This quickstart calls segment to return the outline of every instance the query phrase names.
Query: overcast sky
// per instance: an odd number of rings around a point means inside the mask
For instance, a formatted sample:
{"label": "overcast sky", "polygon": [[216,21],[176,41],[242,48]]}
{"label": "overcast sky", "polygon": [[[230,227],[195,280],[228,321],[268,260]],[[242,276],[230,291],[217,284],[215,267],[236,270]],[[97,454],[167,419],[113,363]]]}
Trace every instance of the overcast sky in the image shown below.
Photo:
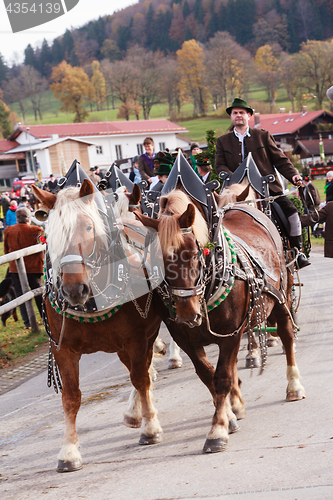
{"label": "overcast sky", "polygon": [[79,0],[79,3],[70,11],[56,19],[40,26],[17,33],[12,33],[11,26],[7,14],[3,0],[0,0],[0,53],[7,64],[11,66],[13,61],[19,62],[23,62],[24,56],[24,51],[29,43],[34,48],[41,45],[44,38],[51,44],[53,39],[63,34],[67,29],[79,27],[88,22],[106,14],[111,14],[115,11],[136,3],[138,0]]}

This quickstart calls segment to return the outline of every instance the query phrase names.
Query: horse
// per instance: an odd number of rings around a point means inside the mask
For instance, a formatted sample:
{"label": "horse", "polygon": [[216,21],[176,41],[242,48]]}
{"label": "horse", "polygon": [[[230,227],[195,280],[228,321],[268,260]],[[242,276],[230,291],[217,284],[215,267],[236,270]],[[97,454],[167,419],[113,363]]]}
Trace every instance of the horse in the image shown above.
{"label": "horse", "polygon": [[[52,353],[62,378],[62,401],[65,418],[65,427],[63,443],[59,453],[57,471],[62,472],[76,471],[82,467],[82,458],[78,448],[78,437],[76,427],[76,418],[81,404],[81,392],[79,386],[79,362],[82,355],[102,351],[116,354],[129,371],[132,384],[140,396],[135,408],[131,401],[124,415],[124,424],[130,427],[141,427],[140,444],[153,444],[161,441],[163,433],[152,399],[149,371],[153,354],[153,345],[160,326],[161,320],[149,303],[151,294],[129,301],[110,310],[105,309],[102,313],[83,312],[76,316],[75,309],[84,310],[92,299],[93,289],[97,282],[95,263],[108,254],[108,238],[105,222],[94,199],[94,187],[88,179],[84,179],[80,187],[65,187],[56,194],[50,193],[33,186],[34,194],[50,212],[47,224],[47,252],[50,257],[52,273],[52,284],[57,288],[50,293],[50,282],[46,282],[46,293],[44,305],[44,322],[51,341]],[[63,308],[57,308],[54,298],[61,294],[63,298]]]}
{"label": "horse", "polygon": [[[223,275],[221,292],[215,292],[213,304],[206,300],[205,291],[212,285],[212,275],[206,274],[205,258],[214,242],[208,244],[208,229],[207,224],[188,196],[179,190],[175,190],[160,198],[161,211],[158,219],[152,219],[136,212],[136,217],[145,225],[158,231],[164,260],[166,284],[159,292],[157,308],[175,341],[189,356],[199,377],[211,392],[215,406],[215,411],[203,450],[208,453],[223,451],[227,447],[229,434],[240,429],[234,418],[241,419],[246,415],[237,372],[237,356],[243,332],[247,329],[259,328],[265,317],[276,321],[278,334],[285,348],[287,363],[287,401],[301,400],[305,396],[293,351],[294,327],[290,312],[290,290],[292,283],[288,275],[284,261],[282,243],[275,227],[268,218],[253,207],[254,216],[232,209],[220,213],[224,246],[218,250],[224,264],[220,271]],[[220,348],[216,369],[208,361],[203,347],[215,343]],[[254,254],[261,264],[253,261]],[[262,347],[264,358],[266,347]]]}
{"label": "horse", "polygon": [[[140,205],[139,204],[141,197],[141,192],[138,185],[134,184],[132,193],[129,193],[125,186],[120,186],[115,192],[115,201],[114,208],[116,217],[121,219],[124,218],[131,218],[135,219],[134,210],[138,210]],[[183,363],[179,347],[171,337],[170,339],[169,350],[168,369],[174,369],[181,368]],[[163,340],[158,336],[155,341],[153,349],[155,354],[163,356],[167,353],[167,349]]]}

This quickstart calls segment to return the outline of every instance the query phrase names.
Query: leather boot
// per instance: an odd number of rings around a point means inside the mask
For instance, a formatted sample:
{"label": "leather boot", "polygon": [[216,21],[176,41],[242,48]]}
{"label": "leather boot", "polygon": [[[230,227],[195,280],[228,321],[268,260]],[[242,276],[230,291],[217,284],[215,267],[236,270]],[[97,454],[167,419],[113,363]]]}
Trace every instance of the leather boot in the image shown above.
{"label": "leather boot", "polygon": [[289,237],[289,241],[292,248],[297,248],[300,252],[297,258],[296,263],[298,269],[301,269],[310,265],[311,265],[311,263],[306,257],[302,251],[303,243],[302,236],[296,236],[294,237]]}

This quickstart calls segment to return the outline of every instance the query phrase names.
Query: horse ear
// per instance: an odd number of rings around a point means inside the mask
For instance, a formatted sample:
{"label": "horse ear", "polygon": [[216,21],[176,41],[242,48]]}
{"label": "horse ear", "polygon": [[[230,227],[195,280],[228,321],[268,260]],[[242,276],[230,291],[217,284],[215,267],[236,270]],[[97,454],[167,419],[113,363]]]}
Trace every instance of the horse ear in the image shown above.
{"label": "horse ear", "polygon": [[135,210],[133,212],[137,219],[146,227],[150,227],[158,231],[158,228],[160,220],[151,218],[140,213],[139,211]]}
{"label": "horse ear", "polygon": [[39,189],[36,185],[31,185],[34,194],[43,205],[50,210],[52,209],[56,201],[57,196],[53,193]]}
{"label": "horse ear", "polygon": [[87,197],[86,199],[89,203],[93,200],[94,188],[92,183],[89,179],[85,178],[83,181],[82,186],[81,184],[80,192],[79,196],[80,198]]}
{"label": "horse ear", "polygon": [[251,186],[249,183],[246,188],[236,197],[237,202],[245,201],[249,194],[249,189],[250,191]]}
{"label": "horse ear", "polygon": [[187,210],[178,218],[178,222],[180,227],[183,228],[188,228],[192,226],[194,222],[195,218],[195,208],[193,204],[188,204]]}
{"label": "horse ear", "polygon": [[139,184],[134,184],[133,190],[131,194],[133,205],[137,205],[140,202],[141,198],[141,191],[139,186],[137,185]]}

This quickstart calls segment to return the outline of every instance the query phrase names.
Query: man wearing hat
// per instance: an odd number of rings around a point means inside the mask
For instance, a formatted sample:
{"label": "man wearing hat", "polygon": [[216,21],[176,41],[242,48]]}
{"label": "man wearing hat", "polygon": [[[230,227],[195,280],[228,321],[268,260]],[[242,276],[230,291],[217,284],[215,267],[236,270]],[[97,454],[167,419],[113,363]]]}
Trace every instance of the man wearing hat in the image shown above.
{"label": "man wearing hat", "polygon": [[195,155],[195,158],[199,174],[203,183],[206,184],[210,181],[211,173],[211,165],[210,163],[206,152],[202,152]]}
{"label": "man wearing hat", "polygon": [[174,159],[171,154],[163,152],[164,156],[162,157],[158,157],[159,159],[159,165],[158,170],[153,174],[157,176],[158,179],[158,182],[151,185],[150,190],[155,191],[161,191],[171,171],[173,165]]}
{"label": "man wearing hat", "polygon": [[[227,113],[229,114],[233,125],[233,129],[217,139],[215,169],[218,174],[222,171],[233,173],[247,156],[251,151],[253,159],[257,166],[262,176],[275,173],[274,167],[287,179],[295,185],[299,186],[302,185],[302,178],[287,156],[278,148],[272,135],[267,130],[256,128],[250,129],[248,124],[250,118],[253,114],[253,109],[248,105],[246,101],[240,98],[235,98],[231,106],[226,109]],[[301,251],[302,247],[302,232],[300,220],[298,212],[294,205],[287,197],[283,195],[283,190],[279,180],[275,176],[275,181],[269,184],[270,195],[282,195],[275,200],[280,206],[288,219],[290,226],[289,240],[292,247],[295,247]],[[299,269],[311,264],[302,252],[298,257],[297,261]]]}
{"label": "man wearing hat", "polygon": [[49,191],[53,192],[54,188],[55,190],[57,186],[57,180],[53,178],[55,177],[53,175],[51,172],[50,177],[50,178],[47,184]]}

